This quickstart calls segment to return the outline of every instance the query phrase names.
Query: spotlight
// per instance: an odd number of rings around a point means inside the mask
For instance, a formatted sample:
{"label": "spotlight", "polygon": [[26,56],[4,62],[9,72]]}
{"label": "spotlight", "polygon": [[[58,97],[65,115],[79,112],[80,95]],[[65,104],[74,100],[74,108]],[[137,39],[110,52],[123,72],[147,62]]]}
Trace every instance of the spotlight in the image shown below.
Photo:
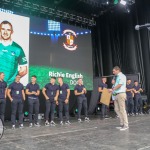
{"label": "spotlight", "polygon": [[130,8],[127,4],[124,9],[124,12],[129,14],[130,12]]}
{"label": "spotlight", "polygon": [[130,9],[127,7],[126,9],[127,13],[130,13]]}
{"label": "spotlight", "polygon": [[120,3],[120,4],[125,5],[128,3],[124,0],[121,0]]}
{"label": "spotlight", "polygon": [[109,5],[109,1],[107,1],[106,4]]}

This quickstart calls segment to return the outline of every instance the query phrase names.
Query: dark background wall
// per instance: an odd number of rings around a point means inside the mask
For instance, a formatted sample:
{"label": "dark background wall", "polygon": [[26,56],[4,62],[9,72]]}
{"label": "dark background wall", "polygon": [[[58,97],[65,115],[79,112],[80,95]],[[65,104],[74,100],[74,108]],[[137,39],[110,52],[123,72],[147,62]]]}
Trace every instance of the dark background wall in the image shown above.
{"label": "dark background wall", "polygon": [[150,100],[150,42],[150,31],[145,29],[138,31],[135,30],[135,25],[140,24],[150,23],[150,0],[136,0],[136,4],[132,5],[130,13],[125,13],[119,5],[113,12],[108,12],[98,18],[97,19],[97,27],[92,30],[93,50],[93,55],[94,75],[96,76],[107,75],[112,74],[112,70],[113,66],[117,65],[121,67],[123,73],[128,74],[140,73],[141,79],[141,84],[147,94]]}

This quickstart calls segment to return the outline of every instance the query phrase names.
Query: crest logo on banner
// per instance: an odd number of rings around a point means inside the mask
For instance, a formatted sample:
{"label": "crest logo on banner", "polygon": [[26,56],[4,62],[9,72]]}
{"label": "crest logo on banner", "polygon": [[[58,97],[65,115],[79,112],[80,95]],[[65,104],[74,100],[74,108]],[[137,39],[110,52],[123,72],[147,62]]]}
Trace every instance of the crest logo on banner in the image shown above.
{"label": "crest logo on banner", "polygon": [[77,36],[75,32],[71,30],[67,29],[68,30],[64,30],[63,33],[66,37],[66,41],[67,42],[63,43],[64,48],[68,50],[73,51],[77,49],[77,45],[75,43],[75,38],[77,38]]}

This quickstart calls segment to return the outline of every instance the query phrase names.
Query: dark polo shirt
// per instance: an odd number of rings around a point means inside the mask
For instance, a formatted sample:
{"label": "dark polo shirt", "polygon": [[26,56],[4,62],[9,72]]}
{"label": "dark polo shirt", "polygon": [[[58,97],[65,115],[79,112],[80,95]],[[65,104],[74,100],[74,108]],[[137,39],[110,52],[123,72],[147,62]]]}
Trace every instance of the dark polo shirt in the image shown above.
{"label": "dark polo shirt", "polygon": [[59,88],[57,84],[54,84],[54,85],[50,83],[49,83],[45,85],[46,93],[50,100],[54,100],[54,98],[56,95],[57,90],[59,90]]}
{"label": "dark polo shirt", "polygon": [[[77,84],[74,89],[75,90],[77,90],[77,93],[81,93],[85,87],[86,86],[82,85]],[[80,94],[82,95],[78,95],[78,97],[85,98],[85,94]]]}
{"label": "dark polo shirt", "polygon": [[[28,88],[29,92],[38,92],[36,91],[40,90],[40,88],[38,84],[37,83],[33,84],[32,83],[28,83],[26,87],[27,90]],[[38,96],[33,94],[32,95],[28,95],[28,98],[37,98]]]}
{"label": "dark polo shirt", "polygon": [[23,84],[15,82],[11,83],[13,84],[10,84],[8,89],[11,89],[11,95],[13,99],[20,99],[18,100],[23,99],[22,90],[24,90],[24,88]]}
{"label": "dark polo shirt", "polygon": [[61,87],[59,84],[59,99],[64,100],[67,98],[67,91],[69,88],[68,84],[64,83],[63,84]]}
{"label": "dark polo shirt", "polygon": [[[132,98],[132,94],[131,91],[127,91],[126,93],[127,97],[127,99],[130,98]],[[132,85],[131,84],[127,85],[129,84],[126,85],[127,90],[133,89]]]}
{"label": "dark polo shirt", "polygon": [[[141,87],[139,85],[137,86],[133,86],[133,90],[134,88],[137,92]],[[135,93],[134,96],[136,98],[141,97],[141,93]]]}
{"label": "dark polo shirt", "polygon": [[[100,88],[102,88],[102,91],[105,87],[106,88],[109,86],[105,83],[101,83],[97,86]],[[101,98],[101,94],[102,94],[100,91],[100,96]]]}

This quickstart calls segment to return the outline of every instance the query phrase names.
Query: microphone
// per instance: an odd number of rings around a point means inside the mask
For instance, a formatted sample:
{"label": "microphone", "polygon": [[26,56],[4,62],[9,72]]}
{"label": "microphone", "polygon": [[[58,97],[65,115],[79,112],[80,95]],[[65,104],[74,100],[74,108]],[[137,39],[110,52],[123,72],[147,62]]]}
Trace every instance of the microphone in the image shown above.
{"label": "microphone", "polygon": [[150,23],[148,23],[144,25],[137,25],[135,26],[135,30],[139,30],[145,28],[150,28]]}

